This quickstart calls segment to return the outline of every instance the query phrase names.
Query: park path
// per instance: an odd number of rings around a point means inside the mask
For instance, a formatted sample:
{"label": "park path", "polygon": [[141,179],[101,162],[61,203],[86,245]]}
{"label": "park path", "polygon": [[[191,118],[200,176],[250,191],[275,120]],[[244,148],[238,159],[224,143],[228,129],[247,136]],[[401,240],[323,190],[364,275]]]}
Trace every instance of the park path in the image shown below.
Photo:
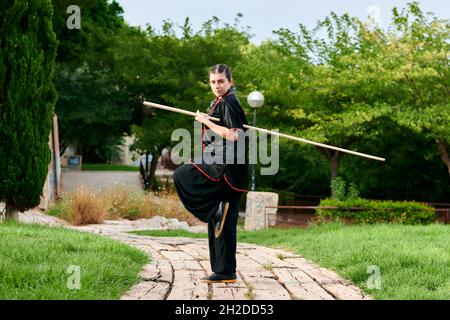
{"label": "park path", "polygon": [[24,222],[33,222],[54,225],[62,224],[79,231],[90,232],[117,240],[142,250],[151,257],[151,263],[147,264],[140,273],[140,281],[121,297],[122,300],[210,300],[260,300],[287,300],[291,299],[314,300],[332,300],[339,299],[364,300],[372,298],[363,294],[356,286],[341,278],[333,271],[322,268],[298,255],[283,251],[252,244],[238,243],[237,256],[238,282],[229,284],[201,284],[200,279],[210,273],[209,255],[207,239],[196,239],[180,237],[152,237],[132,234],[128,231],[137,230],[183,228],[195,232],[206,230],[205,226],[188,227],[186,223],[160,217],[130,221],[106,221],[102,224],[82,226],[70,226],[54,218],[35,211],[20,214],[19,219]]}
{"label": "park path", "polygon": [[73,192],[79,187],[83,186],[93,190],[100,189],[105,189],[122,186],[131,189],[139,191],[142,190],[142,185],[139,172],[121,171],[91,171],[69,170],[62,171],[62,190],[65,192]]}

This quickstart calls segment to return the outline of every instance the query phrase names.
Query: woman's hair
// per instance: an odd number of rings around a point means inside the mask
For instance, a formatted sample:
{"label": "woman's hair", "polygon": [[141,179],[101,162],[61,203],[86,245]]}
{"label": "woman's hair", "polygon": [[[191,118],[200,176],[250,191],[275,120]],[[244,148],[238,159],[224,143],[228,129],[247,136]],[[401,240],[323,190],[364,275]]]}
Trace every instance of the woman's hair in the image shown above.
{"label": "woman's hair", "polygon": [[226,78],[230,81],[232,80],[232,74],[230,68],[225,64],[216,64],[212,66],[210,70],[210,74],[225,73]]}

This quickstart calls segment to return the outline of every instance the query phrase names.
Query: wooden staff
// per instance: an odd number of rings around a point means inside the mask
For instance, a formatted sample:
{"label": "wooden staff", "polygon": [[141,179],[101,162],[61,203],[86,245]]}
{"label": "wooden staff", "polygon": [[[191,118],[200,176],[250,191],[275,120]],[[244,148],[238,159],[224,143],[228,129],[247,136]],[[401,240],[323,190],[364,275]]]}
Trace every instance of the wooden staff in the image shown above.
{"label": "wooden staff", "polygon": [[[385,158],[383,158],[366,154],[345,149],[316,142],[301,138],[296,137],[281,133],[273,131],[244,124],[244,128],[266,133],[277,136],[286,138],[292,140],[310,144],[317,146],[334,150],[358,156],[380,161],[385,161]],[[155,103],[144,101],[143,104],[147,107],[151,107],[165,110],[183,114],[195,117],[197,116],[197,113],[173,107],[171,107]],[[210,120],[219,122],[220,119],[213,117],[209,116]]]}

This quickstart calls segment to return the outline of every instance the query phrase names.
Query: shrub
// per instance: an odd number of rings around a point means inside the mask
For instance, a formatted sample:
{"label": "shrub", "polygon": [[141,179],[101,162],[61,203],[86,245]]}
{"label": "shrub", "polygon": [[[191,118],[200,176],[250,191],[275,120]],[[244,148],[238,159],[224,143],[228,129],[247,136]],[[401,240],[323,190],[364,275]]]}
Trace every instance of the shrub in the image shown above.
{"label": "shrub", "polygon": [[345,200],[346,198],[345,182],[342,178],[338,177],[334,178],[336,179],[331,180],[331,188],[332,198],[338,200]]}
{"label": "shrub", "polygon": [[160,193],[147,192],[145,196],[143,204],[143,210],[141,213],[141,217],[146,217],[159,215],[168,218],[176,218],[181,221],[185,221],[191,225],[199,224],[201,222],[196,218],[188,211],[184,207],[175,192],[158,192]]}
{"label": "shrub", "polygon": [[359,198],[359,191],[354,183],[350,183],[348,190],[347,196],[347,200],[355,200]]}
{"label": "shrub", "polygon": [[331,185],[330,186],[332,194],[332,198],[336,200],[342,200],[340,201],[349,200],[354,200],[358,198],[359,196],[359,192],[355,184],[351,182],[347,189],[345,180],[341,177],[337,177],[331,181]]}
{"label": "shrub", "polygon": [[46,212],[50,215],[56,216],[65,220],[74,225],[80,225],[101,223],[106,218],[107,214],[104,201],[103,199],[84,187],[79,187],[74,193],[66,194],[64,200],[59,201]]}
{"label": "shrub", "polygon": [[124,219],[135,220],[141,218],[149,218],[155,216],[162,216],[168,218],[177,218],[178,220],[185,221],[191,225],[198,224],[201,222],[197,219],[184,208],[176,193],[172,192],[162,192],[158,193],[138,191],[127,188],[123,186],[119,186],[115,188],[97,191],[81,188],[77,189],[74,193],[68,193],[64,195],[63,199],[59,201],[47,211],[48,214],[57,216],[75,225],[95,223],[101,223],[105,219]]}
{"label": "shrub", "polygon": [[116,187],[116,188],[103,191],[100,193],[100,197],[104,199],[107,207],[108,219],[117,219],[121,218],[133,220],[137,219],[140,215],[142,209],[142,205],[144,196],[143,194],[125,187]]}
{"label": "shrub", "polygon": [[[384,201],[368,200],[359,198],[345,201],[330,199],[321,200],[320,207],[336,207],[334,208],[320,208],[316,209],[319,223],[327,221],[334,221],[361,224],[386,223],[421,224],[433,223],[435,220],[435,209],[424,204],[411,201],[407,202]],[[353,208],[358,208],[358,210],[352,209]]]}

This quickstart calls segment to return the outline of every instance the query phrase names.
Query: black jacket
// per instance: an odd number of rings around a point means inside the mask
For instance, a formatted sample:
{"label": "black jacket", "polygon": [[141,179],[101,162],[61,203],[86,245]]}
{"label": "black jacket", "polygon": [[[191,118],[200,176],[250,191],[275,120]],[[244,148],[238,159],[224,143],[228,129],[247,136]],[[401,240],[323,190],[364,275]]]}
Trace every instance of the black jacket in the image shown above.
{"label": "black jacket", "polygon": [[247,191],[248,185],[248,139],[245,135],[246,129],[242,126],[248,123],[244,112],[237,97],[233,91],[229,91],[220,101],[213,101],[209,115],[220,119],[219,125],[229,128],[241,129],[239,132],[239,136],[238,140],[234,142],[221,138],[210,129],[204,127],[202,140],[203,146],[203,162],[196,164],[197,168],[213,180],[219,181],[223,179],[236,191]]}

